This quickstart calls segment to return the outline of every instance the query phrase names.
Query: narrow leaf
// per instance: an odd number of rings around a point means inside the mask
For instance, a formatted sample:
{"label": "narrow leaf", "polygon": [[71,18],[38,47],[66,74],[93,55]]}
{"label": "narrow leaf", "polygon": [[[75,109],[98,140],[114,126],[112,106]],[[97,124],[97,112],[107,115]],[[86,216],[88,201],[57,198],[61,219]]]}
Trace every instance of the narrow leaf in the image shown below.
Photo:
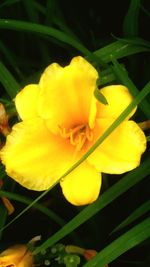
{"label": "narrow leaf", "polygon": [[[125,67],[122,67],[114,57],[112,57],[112,61],[114,65],[112,68],[113,68],[114,72],[121,82],[122,83],[128,88],[133,96],[136,97],[136,96],[139,92],[139,91],[132,81],[129,77],[126,70],[125,71]],[[150,119],[150,104],[145,98],[139,105],[139,107],[148,119],[149,117]]]}
{"label": "narrow leaf", "polygon": [[[90,59],[98,63],[103,66],[106,66],[106,64],[96,55],[91,52],[80,42],[63,32],[52,27],[46,26],[40,24],[27,22],[23,21],[0,19],[0,28],[3,29],[8,29],[12,30],[25,31],[42,35],[55,38],[60,41],[70,45],[82,53]],[[49,40],[52,41],[52,39]]]}
{"label": "narrow leaf", "polygon": [[[65,221],[59,216],[54,212],[48,208],[47,208],[41,204],[37,203],[33,205],[33,207],[40,211],[47,216],[52,220],[54,221],[61,226],[63,226],[65,223]],[[9,199],[15,200],[28,205],[32,203],[33,201],[32,199],[25,197],[21,195],[10,192],[4,191],[5,190],[0,190],[0,196],[4,196],[8,198]]]}
{"label": "narrow leaf", "polygon": [[108,103],[105,97],[100,91],[98,88],[95,88],[94,93],[94,95],[98,101],[105,105],[109,104]]}
{"label": "narrow leaf", "polygon": [[131,0],[130,3],[130,5],[127,13],[124,19],[123,26],[124,35],[127,37],[131,37],[138,36],[138,26],[139,18],[140,4],[140,0]]}
{"label": "narrow leaf", "polygon": [[94,54],[101,58],[101,60],[102,60],[107,63],[112,61],[111,60],[112,56],[117,59],[121,58],[135,54],[146,51],[150,51],[149,50],[148,48],[143,46],[143,45],[136,44],[129,41],[131,39],[127,40],[119,40],[114,42],[110,44],[105,46],[106,47],[100,48],[101,49],[95,51]]}
{"label": "narrow leaf", "polygon": [[97,201],[92,204],[88,206],[76,216],[68,223],[55,234],[44,242],[41,246],[35,249],[34,253],[36,254],[45,249],[51,246],[55,243],[59,241],[78,227],[88,220],[105,207],[114,200],[125,192],[130,188],[140,181],[149,174],[150,174],[150,159],[148,158],[141,166],[129,173],[123,178],[118,182],[107,190],[107,191],[103,193]]}
{"label": "narrow leaf", "polygon": [[137,210],[133,211],[131,215],[129,216],[120,224],[113,230],[111,234],[125,227],[130,224],[134,221],[140,217],[144,214],[150,211],[150,200],[147,201],[136,209]]}
{"label": "narrow leaf", "polygon": [[18,92],[20,88],[19,84],[18,83],[13,76],[9,71],[4,65],[1,61],[0,64],[0,80],[8,94],[11,98],[14,98]]}
{"label": "narrow leaf", "polygon": [[136,246],[142,242],[150,237],[150,218],[148,218],[146,219],[134,227],[132,228],[124,234],[122,235],[105,248],[97,254],[94,258],[84,265],[84,267],[102,267],[106,264],[110,263],[111,262],[127,251]]}

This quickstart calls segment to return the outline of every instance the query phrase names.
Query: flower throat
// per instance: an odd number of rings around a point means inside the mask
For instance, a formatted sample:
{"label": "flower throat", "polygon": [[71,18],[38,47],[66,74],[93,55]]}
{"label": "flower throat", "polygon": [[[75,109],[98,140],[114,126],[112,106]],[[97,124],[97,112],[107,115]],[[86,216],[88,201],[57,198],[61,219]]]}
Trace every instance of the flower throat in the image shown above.
{"label": "flower throat", "polygon": [[64,138],[67,139],[69,139],[71,144],[76,147],[76,151],[80,151],[83,147],[85,145],[86,141],[92,141],[93,137],[93,134],[89,126],[89,125],[82,124],[68,130],[65,129],[67,128],[63,128],[59,126],[60,135]]}

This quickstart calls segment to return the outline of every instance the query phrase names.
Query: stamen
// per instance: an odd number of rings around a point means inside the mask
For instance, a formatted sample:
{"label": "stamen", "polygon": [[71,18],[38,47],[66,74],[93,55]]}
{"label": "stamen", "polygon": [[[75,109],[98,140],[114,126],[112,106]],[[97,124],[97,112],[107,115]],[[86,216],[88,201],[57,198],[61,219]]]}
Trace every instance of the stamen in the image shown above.
{"label": "stamen", "polygon": [[76,146],[78,142],[77,137],[76,139],[73,132],[72,131],[70,134],[70,143],[75,146],[75,144]]}
{"label": "stamen", "polygon": [[76,147],[75,151],[77,152],[81,150],[84,145],[86,141],[86,140],[91,141],[92,141],[93,137],[93,134],[91,130],[88,125],[87,125],[81,124],[83,125],[76,126],[76,127],[72,129],[66,130],[66,128],[59,126],[59,131],[61,136],[66,139],[70,139],[71,146],[72,145]]}
{"label": "stamen", "polygon": [[79,141],[76,147],[76,151],[79,152],[82,148],[86,140],[86,135],[83,136],[79,135]]}
{"label": "stamen", "polygon": [[83,129],[85,126],[84,124],[77,126],[74,128],[70,130],[73,134]]}
{"label": "stamen", "polygon": [[93,139],[93,133],[90,129],[88,125],[87,125],[85,130],[87,139],[89,140],[87,141],[92,141]]}
{"label": "stamen", "polygon": [[66,131],[66,128],[62,128],[62,127],[58,125],[59,131],[59,132],[61,136],[62,137],[66,139],[70,137],[70,133]]}

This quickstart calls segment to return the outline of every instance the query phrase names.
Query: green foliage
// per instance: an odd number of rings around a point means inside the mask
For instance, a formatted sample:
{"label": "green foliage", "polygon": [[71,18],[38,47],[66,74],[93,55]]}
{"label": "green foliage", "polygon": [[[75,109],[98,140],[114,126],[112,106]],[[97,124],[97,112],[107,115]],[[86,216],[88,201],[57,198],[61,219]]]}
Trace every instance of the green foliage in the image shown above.
{"label": "green foliage", "polygon": [[[60,195],[58,181],[66,176],[87,158],[129,114],[138,104],[138,108],[135,118],[137,122],[150,119],[150,88],[149,75],[150,63],[149,59],[150,45],[143,30],[149,21],[149,13],[146,2],[138,0],[121,1],[121,5],[112,6],[112,18],[108,13],[108,7],[102,7],[97,14],[97,6],[93,4],[74,3],[70,4],[66,1],[50,0],[40,1],[9,0],[0,2],[0,30],[1,34],[0,47],[0,83],[1,89],[0,102],[4,104],[12,126],[18,119],[13,100],[19,90],[26,84],[38,82],[41,73],[46,66],[53,62],[64,65],[70,61],[73,56],[82,55],[93,64],[101,76],[97,83],[100,88],[106,85],[121,83],[128,87],[134,99],[131,103],[83,157],[66,172],[62,177],[58,177],[57,183],[51,188],[41,193],[26,190],[19,185],[14,183],[6,174],[1,163],[0,168],[0,178],[5,183],[0,190],[0,197],[7,197],[15,207],[15,213],[8,217],[7,211],[1,200],[0,205],[0,227],[1,249],[12,243],[26,243],[29,239],[38,234],[43,235],[40,242],[32,247],[36,263],[42,265],[74,267],[78,266],[103,267],[109,263],[109,267],[134,267],[136,263],[141,267],[150,264],[149,252],[150,220],[148,216],[150,200],[148,200],[149,190],[150,161],[149,142],[142,158],[141,165],[134,170],[124,175],[103,175],[102,191],[98,200],[92,204],[81,208],[74,207],[66,202]],[[97,255],[87,263],[78,253],[67,254],[64,246],[70,243],[76,245],[97,250]],[[95,90],[95,95],[98,100],[107,105],[107,100],[100,94],[99,90]],[[107,32],[106,24],[103,20],[103,11],[110,25],[110,33]],[[117,25],[121,25],[121,30],[118,28],[112,32],[111,23],[116,20]],[[118,15],[119,9],[124,19],[119,21]],[[150,140],[149,129],[146,133],[148,142]],[[1,136],[1,144],[5,143],[5,137]],[[123,12],[120,6],[124,4]],[[56,248],[57,254],[53,253]],[[102,33],[100,28],[104,28]]]}

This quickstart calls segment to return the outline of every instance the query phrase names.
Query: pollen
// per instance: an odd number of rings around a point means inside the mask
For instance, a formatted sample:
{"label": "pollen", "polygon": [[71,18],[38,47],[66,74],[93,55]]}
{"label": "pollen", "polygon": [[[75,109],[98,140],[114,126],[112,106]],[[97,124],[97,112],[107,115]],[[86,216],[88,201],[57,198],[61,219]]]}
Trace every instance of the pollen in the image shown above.
{"label": "pollen", "polygon": [[59,127],[59,132],[61,136],[62,137],[69,140],[71,145],[75,146],[75,148],[77,152],[80,151],[87,142],[91,142],[93,139],[93,135],[92,131],[88,125],[80,124],[82,125],[75,126],[74,128],[68,129],[64,128],[60,126]]}

